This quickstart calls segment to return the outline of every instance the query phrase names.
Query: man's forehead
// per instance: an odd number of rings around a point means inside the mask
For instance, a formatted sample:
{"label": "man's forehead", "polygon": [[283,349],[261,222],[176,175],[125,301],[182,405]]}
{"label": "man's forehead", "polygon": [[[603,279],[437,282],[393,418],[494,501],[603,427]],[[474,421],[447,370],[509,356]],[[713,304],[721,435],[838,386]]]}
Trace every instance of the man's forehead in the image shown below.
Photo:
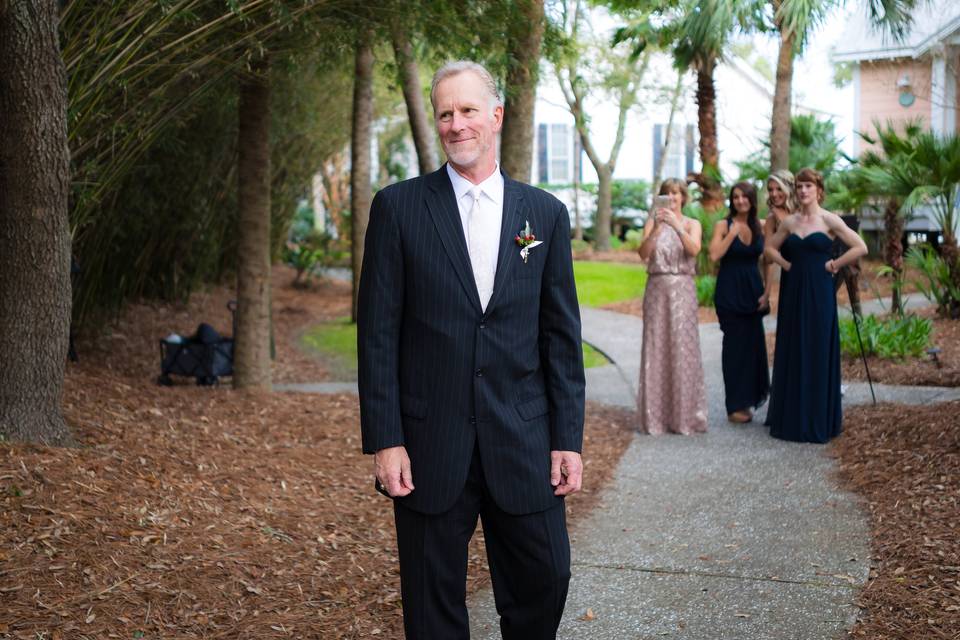
{"label": "man's forehead", "polygon": [[455,75],[445,78],[438,83],[436,91],[437,102],[450,101],[461,101],[470,100],[481,101],[486,91],[482,81],[476,74],[470,71],[465,71]]}

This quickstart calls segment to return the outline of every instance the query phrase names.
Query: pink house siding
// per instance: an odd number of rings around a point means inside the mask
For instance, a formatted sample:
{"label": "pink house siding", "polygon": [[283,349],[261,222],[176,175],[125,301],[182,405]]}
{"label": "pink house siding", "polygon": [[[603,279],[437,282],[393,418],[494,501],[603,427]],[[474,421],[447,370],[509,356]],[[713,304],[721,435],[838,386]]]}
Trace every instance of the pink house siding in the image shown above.
{"label": "pink house siding", "polygon": [[[875,131],[874,120],[885,124],[888,120],[900,123],[910,119],[921,119],[925,124],[929,124],[931,111],[931,67],[929,58],[917,60],[901,58],[889,60],[865,61],[860,63],[860,111],[858,119],[858,130],[867,133]],[[898,86],[898,80],[905,74],[909,75],[911,92],[915,97],[914,103],[908,107],[903,107],[899,102],[901,90]]]}

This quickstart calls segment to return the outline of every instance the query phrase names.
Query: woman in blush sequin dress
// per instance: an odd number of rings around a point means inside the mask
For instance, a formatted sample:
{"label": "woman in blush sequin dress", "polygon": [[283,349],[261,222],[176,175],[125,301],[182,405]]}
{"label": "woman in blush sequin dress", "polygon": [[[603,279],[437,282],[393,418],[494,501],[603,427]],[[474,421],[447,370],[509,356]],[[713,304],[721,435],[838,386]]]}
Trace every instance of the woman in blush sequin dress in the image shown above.
{"label": "woman in blush sequin dress", "polygon": [[661,185],[660,194],[670,198],[670,208],[659,208],[651,212],[644,230],[644,239],[638,253],[647,262],[648,278],[643,300],[643,338],[638,399],[639,428],[647,434],[677,433],[686,435],[707,431],[707,419],[703,369],[700,350],[696,290],[694,281],[696,256],[700,250],[702,230],[699,221],[683,216],[682,209],[688,198],[685,184],[677,179],[668,179]]}

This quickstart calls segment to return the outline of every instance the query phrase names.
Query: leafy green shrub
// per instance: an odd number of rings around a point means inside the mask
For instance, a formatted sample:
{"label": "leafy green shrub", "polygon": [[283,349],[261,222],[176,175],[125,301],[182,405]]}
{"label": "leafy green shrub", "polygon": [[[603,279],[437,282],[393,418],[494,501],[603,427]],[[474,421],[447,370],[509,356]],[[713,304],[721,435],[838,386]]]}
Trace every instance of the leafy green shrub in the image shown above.
{"label": "leafy green shrub", "polygon": [[307,235],[298,241],[290,241],[285,245],[282,255],[284,262],[296,270],[293,286],[306,286],[314,275],[318,275],[323,270],[339,264],[347,253],[340,247],[335,239],[329,234],[312,229]]}
{"label": "leafy green shrub", "polygon": [[642,243],[643,239],[643,229],[631,229],[626,232],[625,237],[624,246],[632,251],[637,251]]}
{"label": "leafy green shrub", "polygon": [[716,277],[711,275],[700,275],[695,278],[698,306],[711,308],[714,307],[714,296],[716,285]]}
{"label": "leafy green shrub", "polygon": [[619,250],[623,246],[623,242],[616,236],[610,236],[610,250]]}
{"label": "leafy green shrub", "polygon": [[685,208],[684,213],[700,222],[702,229],[702,236],[701,249],[697,257],[697,272],[701,274],[715,274],[717,270],[717,264],[710,260],[709,255],[709,245],[716,222],[720,220],[727,214],[727,210],[722,208],[712,213],[707,212],[699,203],[691,203]]}
{"label": "leafy green shrub", "polygon": [[[930,342],[932,326],[931,320],[914,315],[887,318],[882,320],[873,315],[862,317],[860,324],[860,334],[863,344],[863,350],[866,355],[876,355],[882,358],[903,358],[909,356],[917,357],[923,355]],[[853,318],[842,318],[839,325],[841,350],[844,355],[858,357],[860,353],[860,344],[857,337],[857,329]]]}
{"label": "leafy green shrub", "polygon": [[937,304],[939,313],[946,317],[956,318],[960,313],[960,289],[953,283],[947,261],[927,244],[909,248],[905,255],[907,264],[921,272],[925,281],[914,281],[919,291],[929,300]]}
{"label": "leafy green shrub", "polygon": [[585,252],[591,248],[590,244],[585,240],[571,239],[571,248],[573,252],[578,253]]}

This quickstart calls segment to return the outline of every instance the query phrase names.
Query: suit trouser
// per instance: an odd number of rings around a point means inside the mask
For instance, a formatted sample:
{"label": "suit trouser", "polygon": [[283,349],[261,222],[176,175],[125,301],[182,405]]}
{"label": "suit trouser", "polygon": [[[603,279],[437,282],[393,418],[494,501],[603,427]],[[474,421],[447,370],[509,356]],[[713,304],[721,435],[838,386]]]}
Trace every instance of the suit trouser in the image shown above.
{"label": "suit trouser", "polygon": [[545,511],[518,516],[509,514],[498,508],[489,495],[480,462],[479,453],[475,450],[464,492],[450,510],[439,515],[428,515],[411,510],[395,500],[395,517],[398,541],[405,634],[408,640],[457,640],[470,638],[465,598],[468,546],[479,517],[482,522],[497,611],[504,640],[553,640],[563,612],[570,576],[570,554],[563,501]]}

